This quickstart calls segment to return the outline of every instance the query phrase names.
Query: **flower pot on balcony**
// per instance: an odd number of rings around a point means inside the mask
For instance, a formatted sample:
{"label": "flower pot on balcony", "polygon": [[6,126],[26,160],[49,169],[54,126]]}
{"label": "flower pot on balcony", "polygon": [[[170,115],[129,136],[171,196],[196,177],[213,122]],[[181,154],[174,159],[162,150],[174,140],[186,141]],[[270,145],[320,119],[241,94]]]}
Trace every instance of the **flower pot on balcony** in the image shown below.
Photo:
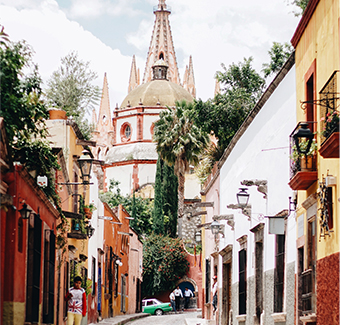
{"label": "flower pot on balcony", "polygon": [[340,133],[338,132],[333,132],[328,138],[327,140],[323,142],[319,150],[320,155],[324,158],[338,158],[340,157],[339,153],[339,145]]}
{"label": "flower pot on balcony", "polygon": [[84,211],[86,218],[91,219],[92,217],[92,212],[90,208],[88,208],[84,207]]}
{"label": "flower pot on balcony", "polygon": [[301,167],[301,171],[307,171],[312,170],[313,166],[313,158],[310,156],[304,157],[306,156],[302,157],[300,161]]}

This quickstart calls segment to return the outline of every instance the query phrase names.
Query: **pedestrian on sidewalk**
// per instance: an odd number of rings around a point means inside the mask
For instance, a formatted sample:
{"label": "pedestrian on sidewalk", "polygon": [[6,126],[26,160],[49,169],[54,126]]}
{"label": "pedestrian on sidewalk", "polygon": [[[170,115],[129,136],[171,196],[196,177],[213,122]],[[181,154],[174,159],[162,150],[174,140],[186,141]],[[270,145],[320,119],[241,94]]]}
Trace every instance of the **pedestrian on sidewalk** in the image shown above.
{"label": "pedestrian on sidewalk", "polygon": [[185,300],[184,309],[188,309],[190,298],[194,296],[192,291],[186,287],[184,292],[184,296]]}
{"label": "pedestrian on sidewalk", "polygon": [[65,297],[65,301],[68,302],[67,325],[80,325],[82,318],[86,316],[86,294],[85,290],[81,287],[82,281],[81,277],[77,276],[74,279],[74,286],[70,288],[68,292]]}
{"label": "pedestrian on sidewalk", "polygon": [[213,296],[213,300],[212,304],[214,308],[213,314],[217,309],[217,278],[216,274],[213,278],[214,283],[213,284],[212,292]]}
{"label": "pedestrian on sidewalk", "polygon": [[177,313],[175,300],[175,296],[174,291],[172,291],[169,296],[171,305],[173,309],[175,312],[176,313]]}
{"label": "pedestrian on sidewalk", "polygon": [[180,309],[180,299],[183,298],[183,295],[181,290],[178,285],[177,287],[174,291],[175,298],[176,310],[179,311]]}

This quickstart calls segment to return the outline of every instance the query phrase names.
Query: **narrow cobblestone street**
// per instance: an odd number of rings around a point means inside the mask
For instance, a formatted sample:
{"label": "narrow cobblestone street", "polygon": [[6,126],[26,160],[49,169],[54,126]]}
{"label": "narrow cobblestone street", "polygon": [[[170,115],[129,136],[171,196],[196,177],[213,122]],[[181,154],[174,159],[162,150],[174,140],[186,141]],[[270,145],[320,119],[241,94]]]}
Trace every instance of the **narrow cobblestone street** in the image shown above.
{"label": "narrow cobblestone street", "polygon": [[193,325],[204,324],[202,318],[197,318],[202,314],[199,312],[183,312],[185,313],[173,314],[173,313],[160,316],[151,316],[134,321],[128,323],[126,324],[133,325],[170,325],[168,324],[175,325],[186,325],[188,324]]}

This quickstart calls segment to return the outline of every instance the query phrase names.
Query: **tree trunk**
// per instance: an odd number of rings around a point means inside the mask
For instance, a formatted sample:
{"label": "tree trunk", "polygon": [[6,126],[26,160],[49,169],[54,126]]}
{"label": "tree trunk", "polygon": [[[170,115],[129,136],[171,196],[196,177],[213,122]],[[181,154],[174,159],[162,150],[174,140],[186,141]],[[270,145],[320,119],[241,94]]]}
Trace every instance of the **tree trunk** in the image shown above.
{"label": "tree trunk", "polygon": [[183,171],[179,171],[178,174],[178,218],[182,218],[183,217],[184,207],[184,190],[185,174]]}

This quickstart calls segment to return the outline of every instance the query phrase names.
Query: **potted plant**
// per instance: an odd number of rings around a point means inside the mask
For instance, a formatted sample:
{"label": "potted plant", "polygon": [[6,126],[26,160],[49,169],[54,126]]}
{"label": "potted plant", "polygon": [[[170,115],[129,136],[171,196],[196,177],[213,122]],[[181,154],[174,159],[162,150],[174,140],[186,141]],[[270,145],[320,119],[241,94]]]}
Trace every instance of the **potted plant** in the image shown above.
{"label": "potted plant", "polygon": [[319,120],[324,121],[324,127],[321,133],[324,138],[327,139],[331,134],[335,132],[339,132],[339,111],[334,110],[333,112],[328,112],[326,115],[326,117],[323,117]]}
{"label": "potted plant", "polygon": [[95,205],[92,203],[88,204],[90,205],[84,205],[84,212],[85,216],[89,219],[91,219],[93,211],[97,210],[96,209]]}
{"label": "potted plant", "polygon": [[[313,140],[309,150],[306,154],[300,153],[297,149],[295,144],[293,145],[291,159],[293,160],[294,168],[295,172],[300,171],[311,170],[313,166],[313,158],[317,150],[317,144],[314,138]],[[301,152],[306,150],[308,145],[308,141],[306,140],[301,140],[299,144],[300,144],[300,148]]]}

